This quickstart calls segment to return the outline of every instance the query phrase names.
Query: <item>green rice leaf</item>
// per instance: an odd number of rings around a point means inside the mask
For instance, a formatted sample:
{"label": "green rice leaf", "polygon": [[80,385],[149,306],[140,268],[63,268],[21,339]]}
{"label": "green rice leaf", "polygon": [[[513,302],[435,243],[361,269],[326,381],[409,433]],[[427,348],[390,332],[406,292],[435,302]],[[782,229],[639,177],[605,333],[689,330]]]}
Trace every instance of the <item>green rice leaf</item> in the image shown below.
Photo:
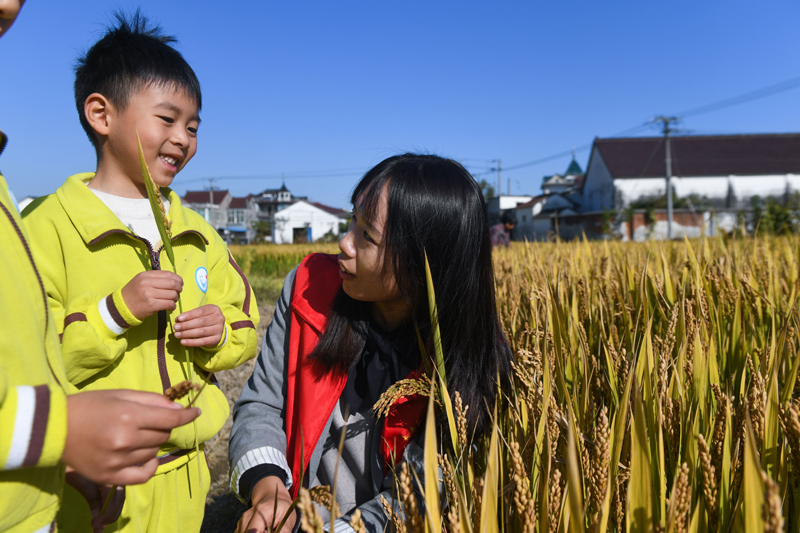
{"label": "green rice leaf", "polygon": [[141,169],[147,191],[149,201],[156,223],[165,253],[169,259],[174,271],[175,269],[175,263],[174,256],[168,229],[167,230],[168,221],[164,219],[160,206],[160,189],[155,185],[146,162],[138,132],[137,133],[137,141],[138,151]]}
{"label": "green rice leaf", "polygon": [[652,533],[654,525],[654,519],[652,473],[650,463],[650,448],[647,435],[647,427],[644,408],[638,388],[634,391],[634,407],[631,440],[631,455],[630,478],[628,490],[629,509],[627,515],[628,532],[639,533]]}
{"label": "green rice leaf", "polygon": [[746,415],[745,426],[746,431],[744,456],[744,474],[742,484],[742,488],[744,511],[744,531],[765,531],[762,516],[762,507],[764,500],[764,490],[758,454],[749,414]]}
{"label": "green rice leaf", "polygon": [[435,296],[432,277],[429,264],[427,257],[427,253],[425,253],[425,265],[428,299],[433,337],[435,354],[436,367],[439,374],[446,383],[446,376],[445,367],[443,359],[443,352]]}
{"label": "green rice leaf", "polygon": [[427,533],[441,533],[441,517],[439,501],[439,482],[436,432],[434,406],[435,402],[433,381],[432,381],[426,420],[424,448],[424,489],[426,517],[425,528]]}

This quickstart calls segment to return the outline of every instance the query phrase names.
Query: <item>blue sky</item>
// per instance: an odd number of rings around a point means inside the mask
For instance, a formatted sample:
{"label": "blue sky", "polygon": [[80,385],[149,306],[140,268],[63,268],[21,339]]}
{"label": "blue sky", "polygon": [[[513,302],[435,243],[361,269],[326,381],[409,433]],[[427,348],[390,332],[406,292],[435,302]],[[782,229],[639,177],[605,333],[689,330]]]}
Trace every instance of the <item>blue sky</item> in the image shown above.
{"label": "blue sky", "polygon": [[[76,56],[100,37],[115,8],[141,10],[179,39],[178,47],[200,77],[204,96],[198,153],[172,185],[180,193],[207,185],[203,178],[218,178],[214,185],[240,195],[280,186],[282,174],[292,192],[333,206],[346,207],[350,190],[364,172],[384,158],[403,151],[424,151],[459,159],[478,177],[496,181],[495,159],[509,168],[588,144],[596,137],[610,136],[641,124],[655,114],[674,114],[800,76],[800,3],[787,1],[558,2],[390,1],[151,1],[129,2],[28,0],[16,24],[0,42],[0,128],[11,137],[0,166],[17,198],[51,193],[72,173],[94,170],[94,153],[79,124],[72,99],[72,69]],[[800,87],[773,96],[687,118],[681,126],[696,134],[800,132]],[[571,157],[566,155],[544,163],[503,171],[503,193],[510,178],[512,194],[537,193],[542,176],[564,171]],[[578,162],[585,167],[588,149],[577,153]],[[657,134],[657,129],[641,128],[636,134]]]}

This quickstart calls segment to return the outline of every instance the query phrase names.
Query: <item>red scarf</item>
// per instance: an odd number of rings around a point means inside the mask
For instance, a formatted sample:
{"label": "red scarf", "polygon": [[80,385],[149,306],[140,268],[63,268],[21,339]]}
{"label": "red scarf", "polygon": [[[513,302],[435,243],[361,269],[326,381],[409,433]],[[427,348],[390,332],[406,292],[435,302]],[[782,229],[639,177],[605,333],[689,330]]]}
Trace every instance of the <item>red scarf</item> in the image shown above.
{"label": "red scarf", "polygon": [[[291,467],[293,483],[292,496],[296,498],[300,487],[300,475],[307,470],[310,458],[347,381],[347,373],[332,371],[320,372],[314,363],[307,360],[325,329],[328,315],[342,283],[336,255],[313,254],[306,257],[297,268],[291,298],[289,353],[287,365],[286,421],[287,447],[287,458]],[[387,469],[401,459],[405,448],[420,424],[427,405],[427,398],[419,396],[398,399],[385,419],[382,435],[381,452]],[[419,376],[415,370],[407,377],[412,378]]]}

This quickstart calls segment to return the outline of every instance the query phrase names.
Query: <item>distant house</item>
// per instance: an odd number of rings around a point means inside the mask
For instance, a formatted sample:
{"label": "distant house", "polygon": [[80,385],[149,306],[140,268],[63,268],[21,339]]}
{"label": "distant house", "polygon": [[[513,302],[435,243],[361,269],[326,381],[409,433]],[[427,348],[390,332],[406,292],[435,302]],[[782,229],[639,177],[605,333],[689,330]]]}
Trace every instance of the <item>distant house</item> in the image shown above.
{"label": "distant house", "polygon": [[551,176],[547,176],[543,178],[542,187],[542,191],[546,194],[559,194],[568,192],[577,187],[581,187],[584,174],[580,166],[574,158],[563,175],[556,174]]}
{"label": "distant house", "polygon": [[284,183],[280,189],[267,189],[258,194],[241,197],[232,197],[228,190],[196,191],[188,191],[181,200],[185,205],[202,215],[223,237],[229,243],[251,243],[256,238],[256,222],[267,222],[273,243],[312,242],[331,232],[338,238],[341,224],[347,222],[351,214],[344,210],[327,206],[323,204],[309,202],[306,197],[293,196]]}
{"label": "distant house", "polygon": [[216,229],[222,228],[227,225],[227,209],[232,199],[228,190],[209,190],[205,191],[187,191],[181,200],[185,206],[199,213],[210,225]]}
{"label": "distant house", "polygon": [[258,219],[264,221],[271,222],[274,215],[279,211],[289,206],[297,200],[283,183],[280,189],[267,189],[254,196],[254,201],[257,206],[258,212]]}
{"label": "distant house", "polygon": [[564,174],[555,174],[551,176],[544,176],[542,184],[543,194],[532,198],[530,201],[517,205],[513,210],[516,220],[516,225],[513,231],[514,240],[544,240],[560,233],[559,224],[559,217],[576,214],[579,205],[575,199],[578,194],[583,183],[584,175],[580,165],[573,159]]}
{"label": "distant house", "polygon": [[[680,136],[671,138],[672,180],[675,196],[679,198],[705,198],[713,208],[748,208],[752,196],[784,198],[793,191],[800,190],[800,134],[754,134],[749,135],[701,136]],[[666,187],[665,148],[663,137],[595,139],[580,199],[581,211],[588,212],[625,208],[632,203],[665,195]]]}
{"label": "distant house", "polygon": [[328,233],[338,237],[341,225],[346,223],[350,214],[345,211],[333,208],[316,203],[310,203],[304,200],[299,200],[274,214],[272,228],[272,236],[274,244],[283,244],[311,242],[321,239]]}
{"label": "distant house", "polygon": [[529,202],[517,206],[514,210],[516,221],[516,226],[513,231],[515,240],[545,240],[558,233],[558,218],[563,216],[576,214],[576,204],[565,196],[558,194],[546,194],[534,198]]}
{"label": "distant house", "polygon": [[487,199],[487,213],[490,225],[497,224],[500,220],[500,218],[504,212],[515,209],[519,205],[531,201],[532,196],[522,195],[517,196],[505,195],[506,196],[502,195]]}
{"label": "distant house", "polygon": [[252,241],[255,235],[253,224],[258,215],[258,209],[253,196],[249,195],[245,197],[233,197],[228,190],[209,190],[207,191],[188,191],[181,200],[185,206],[197,212],[229,242],[248,243]]}
{"label": "distant house", "polygon": [[[674,197],[683,206],[673,212],[673,236],[698,236],[703,232],[713,234],[719,228],[730,232],[740,215],[746,215],[753,197],[772,198],[785,202],[791,194],[800,189],[800,134],[748,134],[715,136],[680,136],[671,138],[672,182]],[[617,212],[617,232],[625,239],[664,238],[667,234],[667,217],[663,207],[666,189],[665,143],[663,137],[595,139],[583,185],[578,196],[579,212],[595,219],[604,212]],[[620,218],[624,210],[656,204],[660,200],[659,208],[633,213],[630,221]]]}
{"label": "distant house", "polygon": [[233,197],[227,209],[227,226],[222,233],[229,242],[249,243],[254,240],[256,231],[253,225],[258,218],[258,207],[252,194],[245,197]]}

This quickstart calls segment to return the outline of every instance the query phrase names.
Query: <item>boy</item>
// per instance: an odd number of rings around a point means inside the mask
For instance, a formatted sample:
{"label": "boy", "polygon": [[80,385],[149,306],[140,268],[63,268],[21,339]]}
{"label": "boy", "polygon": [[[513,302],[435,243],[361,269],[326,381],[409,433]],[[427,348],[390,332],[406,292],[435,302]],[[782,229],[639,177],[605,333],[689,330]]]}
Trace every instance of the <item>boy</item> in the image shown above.
{"label": "boy", "polygon": [[[34,255],[39,263],[61,340],[68,380],[83,391],[122,387],[159,392],[188,377],[182,346],[192,355],[198,380],[210,380],[213,372],[233,368],[256,355],[258,312],[250,286],[216,231],[197,214],[183,207],[177,194],[165,188],[163,202],[170,221],[177,276],[161,246],[139,164],[137,132],[155,184],[166,188],[196,152],[201,94],[198,79],[181,55],[167,43],[175,41],[154,28],[137,12],[128,23],[123,17],[77,62],[75,96],[81,123],[97,152],[97,172],[72,176],[54,194],[33,202],[24,212],[25,223],[35,239]],[[210,480],[204,454],[197,455],[193,444],[205,442],[221,429],[229,413],[228,403],[219,388],[211,385],[198,396],[196,404],[204,413],[194,424],[175,431],[159,452],[159,467],[154,478],[144,485],[126,488],[126,502],[116,526],[119,531],[198,531],[202,522],[205,499]],[[88,507],[68,488],[58,525],[71,531],[88,530]],[[179,295],[184,313],[174,313]]]}
{"label": "boy", "polygon": [[[48,307],[38,272],[29,252],[29,241],[4,178],[0,174],[0,241],[3,251],[0,255],[0,433],[0,531],[18,532],[53,531],[64,480],[64,461],[84,475],[99,483],[118,484],[141,483],[153,475],[157,467],[156,452],[160,444],[166,441],[172,428],[190,422],[200,413],[195,409],[183,409],[163,396],[144,392],[121,390],[88,392],[66,396],[68,387],[52,314]],[[23,0],[0,0],[0,38],[10,28],[21,8]],[[0,154],[4,149],[8,138],[0,130]]]}

